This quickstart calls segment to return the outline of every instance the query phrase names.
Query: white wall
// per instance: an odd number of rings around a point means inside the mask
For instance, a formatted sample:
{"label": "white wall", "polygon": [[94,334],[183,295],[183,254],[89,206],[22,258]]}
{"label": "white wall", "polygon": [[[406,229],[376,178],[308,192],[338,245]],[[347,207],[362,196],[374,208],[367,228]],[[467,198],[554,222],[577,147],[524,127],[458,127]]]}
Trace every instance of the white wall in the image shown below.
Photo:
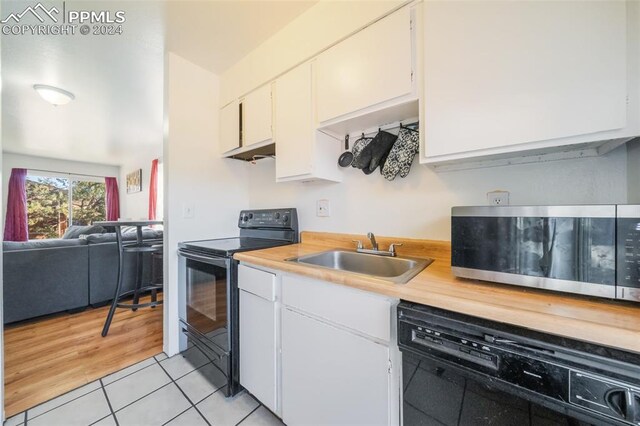
{"label": "white wall", "polygon": [[635,140],[627,144],[628,157],[627,162],[627,185],[628,201],[629,203],[640,204],[640,138],[636,138]]}
{"label": "white wall", "polygon": [[[247,173],[240,161],[221,159],[218,153],[218,126],[219,80],[217,76],[172,53],[168,53],[165,58],[165,73],[164,106],[165,114],[164,167],[165,269],[164,316],[165,320],[164,335],[164,350],[170,356],[178,351],[178,270],[177,243],[181,241],[221,237],[237,234],[237,215],[240,209],[248,207],[249,198]],[[193,217],[187,218],[182,215],[185,207],[192,209]]]}
{"label": "white wall", "polygon": [[[378,235],[446,240],[450,240],[450,208],[457,205],[486,205],[486,192],[499,189],[511,192],[511,204],[560,204],[627,203],[627,163],[626,148],[622,147],[602,157],[439,173],[415,162],[408,177],[388,182],[377,172],[368,176],[355,169],[346,169],[344,181],[338,184],[275,183],[274,160],[262,160],[250,168],[250,196],[252,208],[284,207],[297,207],[302,230],[365,234],[370,231]],[[316,217],[315,208],[317,199],[326,199],[330,201],[331,217]]]}
{"label": "white wall", "polygon": [[404,0],[389,0],[365,1],[341,0],[343,1],[320,1],[303,13],[226,71],[221,76],[221,106],[261,85],[287,70],[314,56],[320,51],[357,31],[405,2]]}
{"label": "white wall", "polygon": [[[0,385],[0,404],[2,407],[2,411],[0,415],[0,421],[5,421],[4,398],[4,327],[4,321],[0,321]],[[3,254],[0,250],[0,294],[3,295]],[[0,130],[2,127],[2,104],[1,100],[2,96],[2,87],[1,80],[2,73],[1,58],[0,60]],[[2,150],[2,136],[0,131],[0,162],[4,162],[4,156]],[[0,298],[0,318],[3,318],[3,298],[1,295]],[[3,218],[3,226],[6,209],[3,204],[0,216]],[[6,179],[6,175],[3,169],[0,175],[0,181]],[[0,187],[0,197],[3,197],[5,191],[2,184]],[[3,8],[0,4],[0,10]],[[3,231],[4,227],[1,228]]]}
{"label": "white wall", "polygon": [[[100,176],[106,176],[119,178],[120,174],[120,169],[118,166],[63,160],[44,157],[40,157],[9,153],[4,152],[2,160],[2,172],[3,180],[2,184],[3,194],[3,212],[6,210],[8,182],[10,177],[12,168],[20,168],[44,170],[66,173],[81,174]],[[118,182],[121,202],[123,198],[124,189],[120,182]],[[4,226],[4,212],[3,214],[2,230]]]}
{"label": "white wall", "polygon": [[[132,159],[120,165],[120,177],[119,182],[122,182],[120,200],[120,210],[122,218],[139,219],[148,219],[149,195],[149,188],[151,169],[151,162],[155,159],[162,157],[162,146],[160,143],[156,152],[151,152],[147,154],[141,154],[137,155]],[[142,191],[137,193],[127,194],[126,189],[126,175],[138,169],[142,169]],[[159,205],[158,209],[162,209]]]}

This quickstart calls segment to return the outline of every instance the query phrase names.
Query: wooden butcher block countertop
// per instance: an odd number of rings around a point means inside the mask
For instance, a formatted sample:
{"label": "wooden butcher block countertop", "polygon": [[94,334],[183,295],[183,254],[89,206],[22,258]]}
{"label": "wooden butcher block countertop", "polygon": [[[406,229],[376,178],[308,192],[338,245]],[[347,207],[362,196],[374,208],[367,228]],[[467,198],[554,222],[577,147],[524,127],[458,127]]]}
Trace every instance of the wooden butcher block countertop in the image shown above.
{"label": "wooden butcher block countertop", "polygon": [[361,240],[368,246],[367,237],[356,235],[303,232],[300,244],[235,254],[234,258],[242,262],[306,276],[413,302],[540,331],[640,353],[640,304],[620,302],[554,293],[518,287],[457,278],[452,275],[450,264],[450,242],[421,240],[398,238],[376,237],[382,251],[390,244],[400,242],[405,244],[397,249],[399,256],[434,258],[433,263],[406,284],[398,284],[368,276],[310,266],[284,260],[291,258],[337,248],[355,249],[352,240]]}

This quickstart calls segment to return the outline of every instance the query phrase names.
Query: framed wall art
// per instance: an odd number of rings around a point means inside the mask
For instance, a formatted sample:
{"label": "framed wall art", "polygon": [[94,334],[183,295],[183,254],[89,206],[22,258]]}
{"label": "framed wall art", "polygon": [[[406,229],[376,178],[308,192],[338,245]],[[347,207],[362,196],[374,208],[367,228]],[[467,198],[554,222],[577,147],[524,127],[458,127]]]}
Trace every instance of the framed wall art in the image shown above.
{"label": "framed wall art", "polygon": [[126,175],[126,190],[127,194],[141,192],[142,190],[142,169],[139,169]]}

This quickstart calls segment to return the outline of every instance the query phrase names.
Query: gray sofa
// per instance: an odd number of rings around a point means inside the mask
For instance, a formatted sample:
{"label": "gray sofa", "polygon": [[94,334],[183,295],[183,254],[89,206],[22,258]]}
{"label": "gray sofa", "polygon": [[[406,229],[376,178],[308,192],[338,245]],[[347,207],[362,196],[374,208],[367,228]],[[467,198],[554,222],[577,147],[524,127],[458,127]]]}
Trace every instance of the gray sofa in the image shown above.
{"label": "gray sofa", "polygon": [[[3,289],[4,323],[7,324],[63,311],[83,309],[90,305],[98,306],[110,301],[113,297],[117,280],[118,254],[115,233],[85,235],[83,238],[70,239],[33,240],[26,242],[3,242]],[[124,291],[133,289],[135,284],[135,259],[133,255],[125,254],[125,272]],[[145,241],[162,243],[162,231],[144,230],[143,237]],[[151,279],[151,262],[145,258],[143,272],[144,283]],[[127,241],[135,240],[135,233],[125,233],[123,239]]]}

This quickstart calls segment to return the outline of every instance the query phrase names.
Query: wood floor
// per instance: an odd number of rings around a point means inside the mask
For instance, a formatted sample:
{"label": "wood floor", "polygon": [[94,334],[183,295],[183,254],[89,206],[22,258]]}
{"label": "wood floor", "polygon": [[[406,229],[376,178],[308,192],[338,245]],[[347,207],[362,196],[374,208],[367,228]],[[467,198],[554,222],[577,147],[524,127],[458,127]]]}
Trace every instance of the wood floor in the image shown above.
{"label": "wood floor", "polygon": [[109,307],[97,308],[74,314],[66,314],[15,326],[6,326],[4,334],[5,376],[5,410],[7,418],[31,407],[154,355],[162,352],[162,306],[153,309],[144,308],[134,312],[124,309],[117,309],[107,337],[101,337],[101,332]]}

